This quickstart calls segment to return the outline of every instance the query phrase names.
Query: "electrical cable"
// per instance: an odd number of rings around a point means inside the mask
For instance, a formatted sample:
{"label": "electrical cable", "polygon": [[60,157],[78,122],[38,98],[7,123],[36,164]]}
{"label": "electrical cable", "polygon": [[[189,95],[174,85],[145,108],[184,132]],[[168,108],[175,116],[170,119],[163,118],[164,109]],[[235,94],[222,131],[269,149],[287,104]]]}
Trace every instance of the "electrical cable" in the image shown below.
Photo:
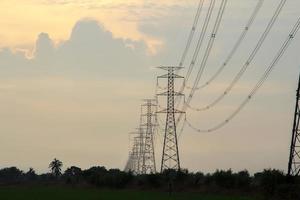
{"label": "electrical cable", "polygon": [[282,9],[286,2],[286,0],[281,0],[275,12],[264,31],[255,47],[251,53],[249,57],[245,63],[237,74],[229,85],[222,94],[209,104],[200,108],[191,107],[190,102],[195,92],[195,88],[196,88],[199,82],[197,78],[194,84],[188,100],[185,104],[187,108],[197,111],[205,111],[212,108],[213,107],[219,103],[223,98],[229,94],[232,89],[237,83],[246,71],[257,54],[268,35],[273,26],[277,19]]}
{"label": "electrical cable", "polygon": [[[222,72],[231,60],[239,48],[245,38],[251,27],[256,17],[264,2],[264,0],[259,0],[255,7],[253,11],[242,32],[235,43],[233,47],[228,55],[225,60],[215,73],[202,85],[196,88],[196,90],[202,89],[206,87],[212,83]],[[184,86],[188,89],[192,89],[192,87],[191,87],[187,85]]]}
{"label": "electrical cable", "polygon": [[209,129],[201,129],[197,128],[194,126],[185,117],[185,120],[189,127],[198,132],[212,132],[217,130],[223,127],[231,121],[236,115],[240,113],[242,109],[246,106],[253,97],[265,82],[274,68],[286,51],[290,44],[293,39],[299,30],[300,28],[300,17],[299,17],[296,23],[293,27],[287,38],[283,43],[281,47],[275,56],[270,64],[265,71],[263,75],[256,84],[245,99],[231,115],[223,121],[217,125]]}
{"label": "electrical cable", "polygon": [[[212,48],[214,44],[215,39],[219,29],[227,3],[227,0],[222,0],[214,26],[212,31],[211,36],[207,45],[206,50],[202,59],[202,61],[195,80],[192,91],[190,93],[187,100],[188,102],[187,104],[185,100],[182,111],[186,111],[187,107],[187,106],[191,100],[195,91],[194,88],[196,88],[199,82],[202,75],[208,59]],[[176,121],[178,123],[182,118],[183,114],[180,114]]]}
{"label": "electrical cable", "polygon": [[186,57],[191,45],[192,41],[194,37],[195,32],[199,21],[199,17],[200,17],[204,2],[204,0],[200,0],[199,3],[197,10],[192,27],[192,28],[189,35],[186,46],[185,47],[184,51],[180,60],[179,66],[182,67],[185,61]]}

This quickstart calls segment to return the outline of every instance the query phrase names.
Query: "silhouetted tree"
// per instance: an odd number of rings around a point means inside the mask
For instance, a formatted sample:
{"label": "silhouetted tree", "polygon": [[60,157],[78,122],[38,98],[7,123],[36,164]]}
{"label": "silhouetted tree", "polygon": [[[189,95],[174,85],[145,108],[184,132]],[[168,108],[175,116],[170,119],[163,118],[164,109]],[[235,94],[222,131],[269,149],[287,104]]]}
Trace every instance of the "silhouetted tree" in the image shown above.
{"label": "silhouetted tree", "polygon": [[235,173],[230,170],[218,170],[212,174],[204,174],[200,172],[194,173],[190,173],[186,170],[177,171],[175,170],[166,170],[161,173],[154,174],[134,175],[130,172],[125,172],[118,169],[110,169],[108,170],[104,167],[98,166],[83,170],[74,166],[67,168],[62,177],[58,178],[61,174],[61,170],[63,163],[55,158],[49,165],[51,173],[37,175],[32,167],[25,173],[15,167],[0,169],[0,186],[27,184],[56,184],[63,184],[63,180],[67,185],[86,186],[94,186],[106,188],[123,188],[147,190],[156,189],[164,191],[174,192],[195,190],[196,192],[223,194],[246,194],[258,196],[260,200],[263,197],[268,200],[293,200],[300,199],[300,177],[291,177],[287,176],[282,172],[278,170],[273,170],[269,169],[251,176],[246,170]]}
{"label": "silhouetted tree", "polygon": [[23,180],[23,175],[24,175],[22,171],[15,167],[8,167],[10,168],[5,168],[0,170],[0,182],[5,183],[12,183],[19,182]]}
{"label": "silhouetted tree", "polygon": [[243,188],[248,187],[249,187],[251,183],[251,179],[252,180],[248,171],[246,170],[242,171],[241,171],[236,174],[236,187],[240,188],[245,187]]}
{"label": "silhouetted tree", "polygon": [[83,171],[83,175],[86,181],[91,184],[101,186],[105,185],[105,180],[104,180],[107,173],[108,173],[105,167],[102,167],[98,166],[96,167],[92,167],[88,169]]}
{"label": "silhouetted tree", "polygon": [[205,175],[203,173],[199,172],[195,173],[191,178],[192,182],[191,181],[192,186],[199,186],[204,184],[205,179]]}
{"label": "silhouetted tree", "polygon": [[268,169],[254,175],[254,182],[259,188],[263,190],[264,193],[266,198],[271,198],[275,193],[278,189],[279,185],[281,185],[285,184],[286,179],[283,172],[278,170],[272,169]]}
{"label": "silhouetted tree", "polygon": [[217,170],[212,176],[213,179],[216,185],[217,185],[224,188],[232,188],[234,185],[235,179],[233,175],[232,171],[231,169],[226,171],[222,170]]}
{"label": "silhouetted tree", "polygon": [[72,183],[70,184],[78,183],[80,180],[82,176],[82,170],[80,168],[73,166],[71,166],[71,167],[67,169],[64,173],[64,178],[65,178],[67,183]]}
{"label": "silhouetted tree", "polygon": [[51,173],[56,177],[59,177],[61,174],[61,169],[63,165],[63,163],[57,159],[56,158],[49,164],[49,168],[51,169]]}
{"label": "silhouetted tree", "polygon": [[37,179],[37,175],[34,169],[33,168],[29,168],[28,173],[27,171],[25,175],[27,180],[32,181]]}

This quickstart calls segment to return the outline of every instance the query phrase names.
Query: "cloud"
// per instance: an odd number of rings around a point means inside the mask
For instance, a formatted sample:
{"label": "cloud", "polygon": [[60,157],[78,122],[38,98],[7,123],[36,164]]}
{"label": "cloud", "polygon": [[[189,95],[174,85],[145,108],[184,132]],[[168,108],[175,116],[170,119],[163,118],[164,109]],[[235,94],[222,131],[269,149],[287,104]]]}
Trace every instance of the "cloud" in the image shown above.
{"label": "cloud", "polygon": [[[34,165],[45,170],[43,165],[55,155],[61,158],[67,163],[71,163],[75,160],[80,160],[88,154],[89,158],[79,164],[87,167],[91,165],[100,164],[113,167],[123,165],[120,161],[120,151],[112,151],[107,147],[108,141],[113,141],[118,138],[115,144],[123,150],[127,148],[127,136],[124,131],[129,131],[138,119],[138,109],[136,105],[144,98],[153,94],[152,85],[153,76],[149,75],[147,47],[143,41],[136,41],[114,38],[111,32],[94,20],[87,19],[77,22],[72,31],[69,39],[56,45],[47,33],[40,33],[37,39],[33,56],[29,59],[22,53],[13,51],[7,48],[0,50],[0,107],[1,111],[0,118],[6,124],[3,130],[5,145],[0,148],[12,150],[4,160],[4,165],[16,165],[21,167],[28,165],[27,161],[22,160],[20,152],[35,152],[29,160],[39,157]],[[78,149],[82,149],[81,157],[75,153]],[[104,157],[119,157],[114,161]],[[98,162],[100,153],[101,163]],[[125,162],[127,153],[123,157]],[[94,151],[93,155],[88,152]],[[72,156],[67,155],[72,152]]]}
{"label": "cloud", "polygon": [[114,76],[117,77],[123,76],[124,77],[132,76],[137,77],[143,77],[148,70],[147,61],[147,45],[142,41],[136,41],[114,38],[114,36],[95,20],[88,19],[77,22],[72,31],[69,39],[56,45],[47,33],[43,33],[39,34],[35,47],[34,53],[31,59],[28,59],[19,52],[15,53],[8,49],[3,49],[0,53],[1,74],[2,77],[9,77],[9,71],[12,76],[24,71],[28,75],[50,75],[70,75],[102,77]]}
{"label": "cloud", "polygon": [[[14,49],[25,49],[30,52],[34,45],[35,36],[40,32],[46,32],[53,38],[54,42],[63,41],[68,39],[69,32],[73,24],[80,19],[85,18],[92,18],[102,22],[105,28],[110,30],[115,37],[137,41],[143,40],[147,46],[148,53],[155,54],[159,51],[164,43],[160,38],[156,38],[138,31],[137,27],[140,22],[147,21],[151,21],[158,22],[170,14],[178,12],[182,13],[182,8],[189,8],[189,11],[194,11],[197,0],[189,1],[166,0],[162,2],[159,1],[129,0],[124,1],[120,0],[113,1],[105,0],[101,1],[93,0],[86,1],[78,0],[31,0],[24,2],[20,2],[17,0],[4,1],[0,1],[0,9],[2,16],[0,23],[2,30],[0,36],[0,48],[6,46]],[[184,15],[192,12],[184,12]],[[26,9],[26,14],[23,13]]]}

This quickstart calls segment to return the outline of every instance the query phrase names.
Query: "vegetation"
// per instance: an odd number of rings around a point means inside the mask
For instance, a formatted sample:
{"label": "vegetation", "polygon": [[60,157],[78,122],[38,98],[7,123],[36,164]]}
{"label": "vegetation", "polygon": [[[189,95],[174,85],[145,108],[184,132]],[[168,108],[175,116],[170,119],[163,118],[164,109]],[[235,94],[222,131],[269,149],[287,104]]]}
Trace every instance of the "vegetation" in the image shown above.
{"label": "vegetation", "polygon": [[234,200],[254,200],[251,198],[246,198],[235,196],[233,197],[224,195],[220,196],[216,195],[202,195],[194,193],[180,193],[170,196],[166,193],[160,192],[132,191],[128,190],[117,190],[119,191],[109,190],[87,189],[82,188],[78,189],[71,188],[43,187],[25,188],[21,188],[0,188],[1,200],[38,200],[36,199],[51,200],[55,199],[58,200],[119,200],[123,199],[138,200],[187,200],[231,200],[234,198]]}
{"label": "vegetation", "polygon": [[[159,200],[169,193],[173,196],[171,199],[207,199],[222,199],[215,196],[205,196],[205,194],[213,194],[225,196],[248,196],[252,199],[293,200],[300,199],[300,181],[299,177],[288,177],[281,171],[269,169],[251,176],[247,171],[243,171],[235,173],[230,170],[218,170],[212,174],[204,174],[200,172],[194,173],[189,173],[186,169],[178,172],[170,170],[159,174],[143,175],[134,175],[130,172],[125,172],[118,169],[107,169],[104,167],[93,167],[83,170],[74,166],[70,167],[63,173],[61,172],[62,162],[56,159],[54,159],[49,166],[51,173],[37,175],[31,167],[28,172],[24,172],[15,167],[5,168],[0,170],[0,190],[1,200],[8,195],[10,200],[19,199],[25,199],[21,196],[32,195],[42,193],[46,195],[42,199],[47,199],[52,190],[57,190],[56,195],[60,192],[66,195],[61,194],[62,199],[102,199],[97,197],[107,194],[110,198],[103,197],[103,199],[120,199],[118,195],[124,196],[124,199],[141,199],[139,195],[147,195],[149,197],[154,194],[153,199]],[[36,197],[29,196],[28,199],[41,199]],[[74,195],[71,189],[66,188],[76,188]],[[149,195],[146,191],[153,191]],[[80,198],[83,194],[87,198]],[[117,189],[119,192],[110,192]],[[172,195],[174,192],[180,194]],[[125,192],[127,191],[137,191],[135,192]],[[231,199],[240,199],[238,198],[228,198]],[[202,194],[201,198],[198,194]],[[141,198],[146,200],[148,198]]]}
{"label": "vegetation", "polygon": [[61,174],[61,169],[63,165],[61,161],[60,161],[55,158],[49,165],[49,169],[50,168],[52,173],[55,177],[59,177]]}

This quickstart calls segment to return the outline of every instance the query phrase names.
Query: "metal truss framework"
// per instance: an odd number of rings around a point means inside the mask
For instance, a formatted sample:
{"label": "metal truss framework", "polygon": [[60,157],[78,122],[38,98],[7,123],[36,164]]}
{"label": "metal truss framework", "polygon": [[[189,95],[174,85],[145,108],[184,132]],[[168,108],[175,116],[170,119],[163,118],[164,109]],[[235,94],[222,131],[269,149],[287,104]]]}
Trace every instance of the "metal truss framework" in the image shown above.
{"label": "metal truss framework", "polygon": [[156,100],[154,99],[145,99],[145,104],[142,105],[142,107],[146,108],[146,113],[141,115],[144,118],[146,118],[145,123],[141,126],[146,130],[145,132],[143,144],[142,159],[141,174],[149,174],[156,173],[156,164],[155,160],[154,143],[154,135],[156,124]]}
{"label": "metal truss framework", "polygon": [[294,119],[292,133],[292,139],[290,149],[290,153],[288,167],[288,175],[292,176],[296,176],[300,174],[300,131],[299,127],[300,117],[300,75],[299,77],[298,86],[296,98],[296,103],[294,115]]}
{"label": "metal truss framework", "polygon": [[134,137],[134,141],[132,149],[129,154],[129,158],[125,167],[125,171],[129,172],[130,171],[134,173],[134,174],[138,174],[139,172],[139,149],[140,137],[136,136],[138,137]]}
{"label": "metal truss framework", "polygon": [[167,71],[168,73],[164,75],[158,77],[158,79],[167,79],[167,91],[156,95],[161,96],[167,96],[167,103],[166,108],[156,113],[166,113],[166,119],[164,139],[161,166],[161,172],[168,169],[180,170],[180,163],[178,145],[176,127],[176,123],[175,114],[184,112],[175,109],[175,96],[184,96],[183,94],[175,91],[175,82],[174,84],[175,79],[181,78],[185,78],[174,73],[181,69],[181,67],[167,66],[159,67],[159,68]]}

